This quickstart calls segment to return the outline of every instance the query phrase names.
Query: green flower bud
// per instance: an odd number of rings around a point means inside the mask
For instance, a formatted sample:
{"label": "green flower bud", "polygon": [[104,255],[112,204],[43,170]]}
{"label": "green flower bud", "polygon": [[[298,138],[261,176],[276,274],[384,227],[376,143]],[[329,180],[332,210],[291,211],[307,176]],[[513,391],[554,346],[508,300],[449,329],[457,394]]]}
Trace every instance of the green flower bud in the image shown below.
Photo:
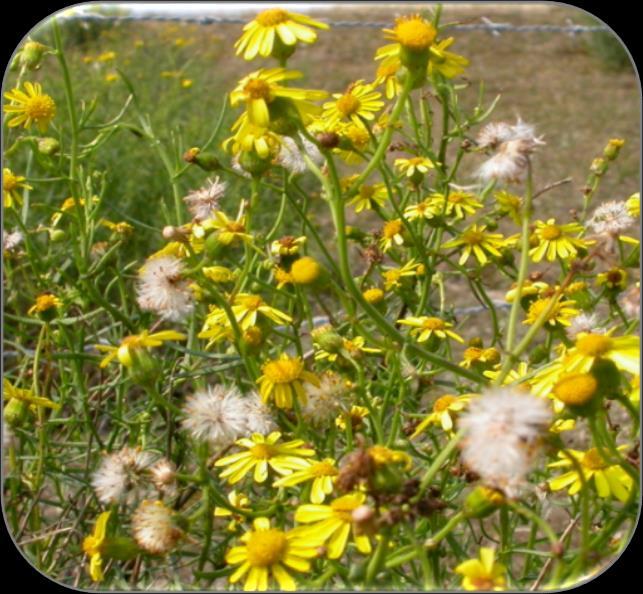
{"label": "green flower bud", "polygon": [[493,489],[483,486],[476,486],[469,494],[466,498],[463,505],[463,511],[468,518],[483,518],[488,516],[505,503],[505,499],[502,493]]}
{"label": "green flower bud", "polygon": [[28,411],[28,404],[24,401],[17,398],[11,398],[4,408],[3,412],[4,418],[9,426],[13,427],[17,427],[21,426],[27,415]]}
{"label": "green flower bud", "polygon": [[49,238],[52,243],[59,243],[65,240],[67,236],[66,231],[59,229],[49,229]]}
{"label": "green flower bud", "polygon": [[262,158],[254,151],[242,151],[239,158],[239,162],[242,168],[253,176],[258,177],[267,171],[272,165],[271,158]]}
{"label": "green flower bud", "polygon": [[51,156],[59,153],[60,149],[60,144],[58,140],[50,137],[38,139],[38,151],[44,155]]}

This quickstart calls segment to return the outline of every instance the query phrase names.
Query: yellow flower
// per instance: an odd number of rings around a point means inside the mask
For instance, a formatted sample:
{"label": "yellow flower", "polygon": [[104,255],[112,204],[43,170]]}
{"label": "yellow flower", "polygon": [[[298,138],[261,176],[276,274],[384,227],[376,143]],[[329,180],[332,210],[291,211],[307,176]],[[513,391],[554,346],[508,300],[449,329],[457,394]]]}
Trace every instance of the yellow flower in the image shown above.
{"label": "yellow flower", "polygon": [[193,85],[194,80],[187,78],[183,78],[185,79],[181,79],[180,84],[181,88],[186,89],[190,89]]}
{"label": "yellow flower", "polygon": [[[357,195],[346,204],[353,206],[356,213],[360,213],[364,210],[372,210],[376,207],[382,207],[388,198],[388,193],[386,187],[383,183],[378,183],[371,185],[363,184],[359,187]],[[356,176],[352,176],[342,181],[349,182],[342,184],[350,186]]]}
{"label": "yellow flower", "polygon": [[422,52],[430,47],[434,40],[437,34],[435,27],[428,21],[423,18],[419,15],[411,15],[397,18],[393,29],[384,29],[385,37],[396,42],[401,47],[414,52]]}
{"label": "yellow flower", "polygon": [[383,226],[381,232],[380,246],[383,252],[386,252],[395,246],[402,246],[404,243],[404,239],[402,235],[404,228],[401,219],[394,219],[386,222]]}
{"label": "yellow flower", "polygon": [[269,361],[262,366],[263,375],[257,380],[261,397],[266,403],[273,399],[278,408],[293,408],[293,394],[297,396],[299,404],[306,404],[307,398],[303,383],[309,383],[319,387],[319,380],[316,375],[305,370],[303,361],[298,357],[291,357],[284,353],[277,359]]}
{"label": "yellow flower", "polygon": [[[513,384],[517,384],[523,380],[530,372],[528,363],[524,362],[520,362],[517,368],[511,370],[505,377],[503,381],[503,385]],[[499,374],[501,365],[499,364],[492,370],[483,371],[483,375],[495,381]],[[525,385],[528,389],[528,385],[520,383],[519,387]]]}
{"label": "yellow flower", "polygon": [[327,95],[326,91],[309,90],[287,87],[277,84],[283,81],[293,80],[301,77],[303,73],[296,71],[291,71],[284,68],[274,68],[270,69],[261,69],[251,73],[240,80],[237,86],[230,94],[230,102],[233,107],[245,102],[249,122],[254,125],[267,128],[271,121],[269,107],[276,99],[284,99],[292,103],[304,121],[309,120],[311,115],[319,112],[319,107],[309,102],[324,99]]}
{"label": "yellow flower", "polygon": [[270,249],[273,256],[289,256],[298,254],[302,246],[306,243],[307,239],[305,236],[296,237],[292,236],[285,236],[272,242]]}
{"label": "yellow flower", "polygon": [[[592,448],[584,452],[570,449],[557,453],[560,460],[549,464],[549,468],[572,468],[560,476],[548,480],[548,484],[551,490],[555,491],[568,488],[568,494],[573,495],[579,492],[583,486],[581,475],[572,461],[567,457],[566,452],[576,461],[582,471],[582,476],[588,485],[592,478],[599,497],[604,498],[615,497],[622,502],[627,501],[633,485],[633,480],[621,466],[617,464],[611,465],[605,461],[596,448]],[[623,451],[628,446],[618,446],[619,450]]]}
{"label": "yellow flower", "polygon": [[319,278],[321,272],[321,268],[317,261],[313,258],[308,256],[304,256],[296,260],[293,263],[290,270],[290,275],[294,284],[303,285],[309,285]]}
{"label": "yellow flower", "polygon": [[463,576],[462,586],[466,591],[487,590],[498,591],[503,590],[506,584],[506,580],[505,576],[506,570],[503,564],[495,562],[495,550],[491,548],[481,547],[479,554],[479,559],[470,559],[458,565],[454,571]]}
{"label": "yellow flower", "polygon": [[435,168],[435,164],[428,158],[424,157],[413,157],[411,158],[399,158],[395,160],[394,165],[398,169],[408,177],[412,177],[417,172],[424,174],[428,173],[429,169]]}
{"label": "yellow flower", "polygon": [[476,210],[482,208],[483,204],[477,200],[473,194],[462,191],[451,191],[445,199],[445,194],[435,193],[429,196],[429,203],[437,214],[442,214],[446,216],[454,216],[458,219],[463,219],[468,214],[474,214]]}
{"label": "yellow flower", "polygon": [[314,43],[318,36],[310,27],[326,30],[330,27],[326,24],[312,19],[304,15],[289,12],[279,8],[274,8],[263,11],[256,16],[254,20],[244,26],[242,35],[234,44],[237,56],[243,54],[243,58],[248,61],[252,60],[258,55],[264,57],[270,56],[278,42],[288,47],[294,47],[298,41],[308,44]]}
{"label": "yellow flower", "polygon": [[101,361],[99,366],[103,368],[110,364],[116,357],[123,366],[130,367],[133,365],[133,359],[136,355],[136,351],[147,348],[153,348],[161,346],[164,342],[171,341],[179,341],[186,340],[187,336],[181,333],[174,331],[168,330],[149,334],[147,330],[140,334],[127,336],[122,340],[119,346],[104,345],[98,344],[94,346],[97,350],[108,353]]}
{"label": "yellow flower", "polygon": [[398,95],[402,87],[397,75],[402,66],[400,59],[396,56],[389,56],[384,58],[377,69],[374,84],[378,86],[383,84],[384,86],[386,98],[390,100]]}
{"label": "yellow flower", "polygon": [[638,192],[631,195],[626,201],[626,208],[629,215],[634,218],[638,218],[640,215],[640,193]]}
{"label": "yellow flower", "polygon": [[324,502],[325,497],[331,493],[333,489],[334,479],[338,474],[335,461],[331,458],[326,458],[321,461],[312,460],[308,461],[310,465],[306,468],[294,471],[293,473],[279,479],[272,485],[275,487],[284,487],[295,486],[307,481],[312,481],[310,496],[310,501],[315,504],[320,504]]}
{"label": "yellow flower", "polygon": [[263,483],[267,479],[269,467],[280,475],[287,475],[296,470],[300,470],[309,466],[306,458],[314,456],[314,450],[302,447],[304,444],[303,440],[295,440],[279,444],[277,443],[282,435],[278,432],[273,432],[266,436],[255,433],[249,438],[243,438],[234,442],[247,450],[224,457],[215,462],[215,467],[228,467],[219,475],[231,484],[239,482],[252,470],[254,482]]}
{"label": "yellow flower", "polygon": [[364,128],[363,119],[370,120],[374,120],[374,114],[383,107],[384,102],[380,100],[382,94],[374,90],[373,84],[365,84],[362,79],[351,84],[348,88],[345,93],[341,93],[333,94],[334,101],[327,102],[323,106],[324,111],[322,117],[327,120],[328,125],[332,126],[342,122],[351,122],[356,126]]}
{"label": "yellow flower", "polygon": [[368,536],[356,534],[352,520],[352,512],[365,503],[366,497],[365,493],[352,493],[333,500],[330,505],[306,504],[299,506],[295,513],[295,521],[306,524],[312,524],[304,534],[316,535],[324,542],[326,542],[328,559],[339,559],[346,548],[349,536],[352,530],[353,540],[359,552],[369,554],[372,549]]}
{"label": "yellow flower", "polygon": [[108,51],[101,53],[96,59],[97,61],[102,62],[106,62],[113,61],[116,57],[116,52],[112,51]]}
{"label": "yellow flower", "polygon": [[12,398],[26,403],[33,406],[41,406],[55,410],[59,410],[61,405],[47,398],[35,396],[32,391],[16,387],[7,379],[3,377],[3,394],[5,402],[9,402]]}
{"label": "yellow flower", "polygon": [[318,539],[309,534],[303,535],[300,530],[283,531],[275,528],[271,528],[269,519],[261,517],[254,520],[253,529],[245,533],[241,538],[243,545],[230,548],[225,555],[226,562],[230,565],[240,565],[228,578],[233,585],[245,576],[244,591],[267,591],[271,577],[276,581],[279,589],[286,591],[296,591],[297,584],[286,568],[300,572],[308,572],[310,568],[310,559],[317,556]]}
{"label": "yellow flower", "polygon": [[240,214],[235,220],[229,219],[223,211],[215,211],[213,217],[203,222],[200,226],[205,230],[214,229],[216,238],[219,243],[225,246],[232,245],[239,241],[243,241],[247,242],[252,240],[252,236],[246,232],[246,218],[244,214]]}
{"label": "yellow flower", "polygon": [[228,283],[233,282],[236,278],[236,272],[224,266],[210,266],[208,267],[203,267],[201,270],[205,277],[214,282],[219,283]]}
{"label": "yellow flower", "polygon": [[356,429],[362,425],[362,419],[366,418],[369,414],[369,410],[365,407],[356,405],[352,405],[349,411],[342,413],[336,418],[335,423],[338,428],[345,430],[347,426],[347,419],[351,424],[351,428]]}
{"label": "yellow flower", "polygon": [[379,445],[375,445],[367,448],[367,453],[376,467],[379,467],[391,465],[402,465],[407,471],[412,467],[412,458],[405,452],[398,450],[394,450],[384,446]]}
{"label": "yellow flower", "polygon": [[50,293],[43,293],[45,294],[38,295],[34,304],[30,308],[27,313],[30,315],[46,312],[54,308],[58,308],[62,306],[62,302],[59,298],[54,295]]}
{"label": "yellow flower", "polygon": [[229,150],[236,155],[242,152],[256,152],[260,158],[265,159],[277,153],[280,145],[280,141],[278,136],[264,127],[254,125],[249,120],[247,113],[245,111],[233,125],[232,130],[236,133],[224,141],[223,146],[224,150]]}
{"label": "yellow flower", "polygon": [[388,268],[381,273],[384,280],[384,286],[385,290],[389,290],[401,287],[401,278],[419,276],[424,273],[424,265],[417,263],[412,259],[400,268]]}
{"label": "yellow flower", "polygon": [[23,182],[27,179],[23,176],[16,175],[8,168],[3,168],[3,203],[5,208],[11,208],[15,203],[19,205],[22,203],[22,199],[21,194],[17,191],[21,188],[27,190],[34,189],[29,185]]}
{"label": "yellow flower", "polygon": [[246,330],[255,325],[259,314],[260,314],[279,324],[292,322],[292,318],[286,314],[266,304],[262,297],[258,295],[243,293],[238,293],[234,298],[232,304],[232,310],[239,325],[242,330]]}
{"label": "yellow flower", "polygon": [[502,234],[490,233],[486,231],[486,226],[474,224],[468,227],[462,232],[460,236],[443,244],[442,248],[448,249],[463,246],[463,251],[458,263],[462,266],[469,258],[473,254],[480,265],[485,266],[489,261],[488,254],[497,257],[501,256],[500,250],[506,246],[506,241]]}
{"label": "yellow flower", "polygon": [[8,122],[8,127],[16,127],[22,125],[28,130],[35,123],[41,133],[45,132],[56,113],[56,105],[53,99],[49,95],[42,93],[42,86],[38,83],[24,82],[24,91],[16,87],[3,95],[12,102],[4,106],[5,113],[10,114],[16,114]]}
{"label": "yellow flower", "polygon": [[[541,295],[545,295],[550,286],[547,283],[540,281],[533,282],[528,279],[526,279],[520,292],[520,298],[528,296]],[[512,287],[506,294],[504,299],[511,304],[518,294],[518,285],[512,285]]]}
{"label": "yellow flower", "polygon": [[552,391],[554,396],[563,403],[569,406],[580,406],[590,401],[595,394],[598,388],[598,382],[594,376],[588,373],[574,373],[565,375],[559,379],[553,387]]}
{"label": "yellow flower", "polygon": [[572,318],[579,315],[580,311],[574,308],[575,301],[571,300],[565,300],[559,296],[555,301],[552,308],[551,304],[554,297],[540,298],[534,301],[530,304],[523,324],[529,325],[534,324],[541,314],[546,310],[551,307],[551,310],[547,316],[545,324],[552,326],[559,324],[563,326],[570,326]]}
{"label": "yellow flower", "polygon": [[507,214],[517,224],[521,223],[522,198],[505,190],[494,192],[494,197],[497,204],[498,212],[503,215]]}
{"label": "yellow flower", "polygon": [[384,300],[385,295],[383,290],[377,287],[373,287],[363,291],[362,295],[366,301],[370,304],[375,304],[379,303]]}
{"label": "yellow flower", "polygon": [[626,270],[618,267],[614,267],[607,271],[599,274],[596,277],[596,286],[603,286],[613,290],[624,290],[627,285],[628,274]]}
{"label": "yellow flower", "polygon": [[634,375],[640,374],[640,337],[632,335],[613,337],[608,335],[589,333],[582,333],[577,336],[574,347],[569,350],[563,364],[568,372],[588,373],[596,361],[602,359],[607,359],[612,361],[618,369],[626,371]]}
{"label": "yellow flower", "polygon": [[117,234],[127,236],[134,232],[134,227],[130,224],[124,221],[119,222],[115,223],[106,219],[102,219],[99,224],[101,224]]}
{"label": "yellow flower", "polygon": [[452,432],[454,425],[454,421],[458,413],[465,409],[471,398],[472,394],[462,395],[463,396],[445,395],[440,397],[434,402],[432,411],[416,428],[411,436],[411,440],[421,433],[430,425],[440,425],[445,432]]}
{"label": "yellow flower", "polygon": [[459,365],[468,369],[477,364],[489,364],[489,365],[497,363],[500,359],[500,354],[497,349],[491,347],[486,349],[475,347],[468,347],[463,354],[463,361],[461,361]]}
{"label": "yellow flower", "polygon": [[365,353],[377,354],[382,352],[381,349],[365,347],[365,338],[358,336],[352,339],[342,338],[339,350],[332,352],[320,347],[315,354],[315,360],[327,360],[334,363],[341,354],[347,355],[354,359],[359,359]]}
{"label": "yellow flower", "polygon": [[456,41],[452,36],[436,43],[430,47],[430,57],[428,67],[429,76],[436,72],[447,78],[453,78],[463,73],[466,68],[469,64],[469,60],[464,57],[446,50]]}
{"label": "yellow flower", "polygon": [[118,74],[114,72],[111,72],[106,74],[104,78],[105,82],[109,83],[116,82],[119,78]]}
{"label": "yellow flower", "polygon": [[[51,220],[52,225],[57,225],[61,219],[64,214],[74,209],[78,206],[84,207],[86,203],[85,198],[81,198],[77,200],[73,197],[70,197],[64,200],[59,210],[52,215]],[[100,202],[99,198],[94,196],[91,200],[91,204],[94,205],[98,204]]]}
{"label": "yellow flower", "polygon": [[85,554],[90,558],[89,569],[90,576],[93,581],[98,582],[102,581],[104,576],[102,569],[102,558],[101,554],[106,536],[106,531],[107,523],[112,511],[107,511],[100,514],[96,520],[93,534],[86,536],[83,541],[82,547]]}
{"label": "yellow flower", "polygon": [[573,236],[583,232],[583,225],[574,222],[562,225],[557,225],[555,219],[551,218],[545,222],[541,221],[536,221],[535,235],[538,241],[538,245],[530,250],[529,254],[534,262],[540,262],[544,256],[550,261],[554,261],[558,257],[562,259],[567,259],[575,257],[578,253],[578,249],[585,249],[594,242],[593,241],[585,240]]}
{"label": "yellow flower", "polygon": [[[234,531],[239,523],[243,521],[244,516],[232,511],[226,507],[216,506],[213,511],[214,517],[233,517],[226,528],[230,531]],[[227,497],[230,506],[242,511],[250,511],[250,501],[247,496],[233,489],[229,493]]]}
{"label": "yellow flower", "polygon": [[440,214],[442,209],[437,209],[434,202],[433,204],[429,199],[426,199],[421,202],[405,207],[404,216],[407,220],[412,221],[419,219],[431,219]]}
{"label": "yellow flower", "polygon": [[419,316],[421,317],[409,317],[398,320],[399,324],[407,325],[412,327],[411,334],[417,337],[418,342],[425,342],[434,335],[438,338],[443,340],[449,338],[457,341],[461,343],[465,341],[461,337],[451,330],[453,324],[436,317]]}

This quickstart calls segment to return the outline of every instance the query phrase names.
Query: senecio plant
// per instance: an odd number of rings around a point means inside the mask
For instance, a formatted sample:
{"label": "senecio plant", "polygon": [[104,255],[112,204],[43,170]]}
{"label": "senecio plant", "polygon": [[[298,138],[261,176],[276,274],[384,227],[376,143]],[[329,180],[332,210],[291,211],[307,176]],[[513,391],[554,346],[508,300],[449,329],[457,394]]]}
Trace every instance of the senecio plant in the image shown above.
{"label": "senecio plant", "polygon": [[[57,23],[53,20],[51,47],[29,40],[14,59],[18,83],[4,95],[8,143],[3,178],[5,229],[3,233],[6,345],[16,353],[6,360],[4,387],[5,513],[19,545],[38,569],[66,583],[112,589],[187,588],[252,591],[309,589],[528,590],[569,586],[605,568],[628,543],[639,508],[639,317],[638,240],[624,234],[639,218],[639,195],[596,204],[601,182],[625,141],[613,138],[590,166],[587,182],[567,221],[543,216],[542,196],[567,180],[539,187],[535,154],[545,143],[529,123],[489,121],[495,102],[466,111],[457,99],[468,60],[450,51],[454,42],[439,13],[401,17],[384,33],[374,72],[331,94],[297,85],[302,73],[288,68],[290,56],[329,27],[308,17],[273,8],[262,12],[244,27],[235,52],[248,62],[261,58],[268,64],[244,74],[225,100],[239,117],[225,132],[222,115],[204,146],[171,150],[159,140],[128,78],[118,75],[132,94],[125,108],[105,125],[92,124],[91,107],[76,98]],[[126,119],[156,154],[158,171],[167,177],[170,208],[160,209],[155,241],[161,247],[143,261],[127,261],[133,225],[104,218],[105,186],[87,163]],[[60,107],[29,74],[56,59],[61,67],[65,104]],[[481,329],[468,328],[453,302],[467,292],[483,306]],[[61,181],[66,197],[54,208],[38,199],[43,185]],[[231,182],[239,184],[236,213],[220,208]],[[11,170],[13,156],[30,154],[30,172]],[[202,188],[182,187],[187,171],[201,171]],[[506,293],[506,308],[489,294],[492,287]],[[538,158],[554,159],[554,138]],[[268,211],[269,225],[257,225],[257,210]],[[284,234],[285,220],[294,220],[298,234]],[[92,129],[96,139],[81,142]]]}

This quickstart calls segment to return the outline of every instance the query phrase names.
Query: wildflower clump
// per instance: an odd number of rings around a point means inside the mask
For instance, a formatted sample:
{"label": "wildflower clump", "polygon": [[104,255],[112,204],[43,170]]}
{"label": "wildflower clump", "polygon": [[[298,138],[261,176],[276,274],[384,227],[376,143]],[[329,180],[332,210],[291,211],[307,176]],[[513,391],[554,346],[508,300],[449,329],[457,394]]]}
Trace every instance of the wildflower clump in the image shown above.
{"label": "wildflower clump", "polygon": [[364,31],[331,26],[328,21],[273,6],[223,29],[165,21],[138,28],[135,37],[121,44],[122,29],[95,23],[83,44],[72,43],[72,17],[39,26],[17,52],[4,97],[3,228],[4,366],[3,442],[6,518],[23,552],[38,569],[79,588],[259,591],[354,590],[481,591],[559,589],[608,564],[628,541],[637,521],[639,494],[640,344],[639,195],[624,190],[630,139],[597,139],[584,187],[551,178],[568,146],[567,131],[494,116],[495,103],[474,80],[484,71],[495,85],[491,51],[459,55],[460,32],[436,5],[399,16],[382,31],[370,30],[380,46],[367,67],[322,62],[339,34],[362,44]]}

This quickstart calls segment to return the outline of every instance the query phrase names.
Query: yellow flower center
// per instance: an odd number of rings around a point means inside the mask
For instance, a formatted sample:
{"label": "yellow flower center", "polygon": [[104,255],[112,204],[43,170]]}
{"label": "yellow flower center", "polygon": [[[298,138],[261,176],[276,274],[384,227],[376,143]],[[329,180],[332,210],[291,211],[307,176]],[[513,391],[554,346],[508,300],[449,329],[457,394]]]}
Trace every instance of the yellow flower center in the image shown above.
{"label": "yellow flower center", "polygon": [[592,448],[584,453],[583,457],[581,461],[582,465],[589,469],[594,470],[599,470],[605,468],[607,465],[601,456],[596,448]]}
{"label": "yellow flower center", "polygon": [[9,192],[13,191],[18,185],[18,177],[16,176],[8,170],[5,169],[3,176],[3,190]]}
{"label": "yellow flower center", "polygon": [[228,223],[226,227],[229,232],[236,233],[243,233],[245,230],[245,226],[242,222],[232,221]]}
{"label": "yellow flower center", "polygon": [[290,273],[294,282],[298,284],[310,284],[318,278],[321,270],[319,264],[312,257],[302,257],[293,263],[291,269]]}
{"label": "yellow flower center", "polygon": [[467,197],[467,194],[455,192],[450,194],[447,201],[453,204],[460,204],[466,201]]}
{"label": "yellow flower center", "polygon": [[43,312],[55,307],[58,305],[58,300],[54,295],[50,294],[44,294],[36,297],[36,304],[35,309],[39,312]]}
{"label": "yellow flower center", "polygon": [[361,198],[367,200],[371,200],[373,196],[375,193],[375,189],[373,186],[367,185],[362,185],[359,191],[360,195]]}
{"label": "yellow flower center", "polygon": [[586,373],[579,373],[566,376],[557,382],[553,389],[554,395],[560,400],[566,404],[574,406],[584,404],[590,400],[595,393],[598,386],[598,382],[593,375]]}
{"label": "yellow flower center", "polygon": [[270,530],[252,532],[246,544],[247,552],[247,559],[251,566],[256,567],[267,567],[275,564],[282,560],[286,551],[287,545],[287,540],[284,532],[276,529],[268,529]]}
{"label": "yellow flower center", "polygon": [[383,230],[383,236],[387,239],[392,239],[396,235],[400,233],[402,229],[402,222],[399,220],[392,220],[394,221],[389,221],[384,225]]}
{"label": "yellow flower center", "polygon": [[476,361],[480,359],[483,353],[482,349],[475,347],[468,347],[463,354],[463,359],[470,361]]}
{"label": "yellow flower center", "polygon": [[275,448],[271,444],[263,443],[259,443],[250,448],[250,452],[253,458],[261,460],[268,460],[275,455]]}
{"label": "yellow flower center", "polygon": [[470,229],[465,231],[462,235],[462,241],[469,245],[478,245],[482,243],[485,237],[483,232],[475,229]]}
{"label": "yellow flower center", "polygon": [[345,117],[355,114],[360,108],[361,104],[359,99],[350,93],[346,93],[336,101],[336,107],[339,112]]}
{"label": "yellow flower center", "polygon": [[396,74],[399,66],[398,62],[393,62],[388,64],[383,64],[377,69],[376,76],[386,78],[390,77]]}
{"label": "yellow flower center", "polygon": [[288,358],[268,362],[264,365],[263,370],[264,375],[274,384],[285,384],[290,383],[298,379],[303,369],[303,363],[299,360],[295,358]]}
{"label": "yellow flower center", "polygon": [[311,474],[317,477],[334,476],[338,474],[338,470],[329,462],[322,461],[317,463],[313,465],[310,469]]}
{"label": "yellow flower center", "polygon": [[423,321],[422,328],[429,330],[440,330],[445,328],[445,322],[438,318],[433,317],[429,317]]}
{"label": "yellow flower center", "polygon": [[585,334],[577,339],[576,344],[578,351],[584,355],[591,357],[599,357],[608,353],[612,346],[612,340],[610,337],[598,334]]}
{"label": "yellow flower center", "polygon": [[483,576],[478,577],[471,577],[470,580],[472,584],[476,590],[493,590],[495,586],[493,579],[489,577]]}
{"label": "yellow flower center", "polygon": [[396,39],[405,48],[415,51],[420,51],[428,48],[434,41],[436,34],[435,28],[428,22],[418,16],[414,16],[406,19],[398,19],[394,31]]}
{"label": "yellow flower center", "polygon": [[364,299],[369,303],[374,304],[380,302],[384,297],[384,293],[381,289],[375,288],[366,290],[363,294]]}
{"label": "yellow flower center", "polygon": [[257,311],[260,307],[264,305],[264,302],[261,296],[249,296],[243,299],[242,304],[244,308],[250,311]]}
{"label": "yellow flower center", "polygon": [[54,117],[56,110],[56,106],[54,100],[48,95],[37,95],[29,98],[24,105],[24,111],[27,116],[36,121],[51,119]]}
{"label": "yellow flower center", "polygon": [[289,18],[288,12],[282,9],[277,8],[266,10],[257,15],[255,19],[257,23],[265,27],[273,27],[286,22]]}
{"label": "yellow flower center", "polygon": [[457,400],[456,397],[450,395],[446,395],[441,397],[436,400],[433,406],[433,412],[442,412],[448,409],[450,405],[454,403]]}
{"label": "yellow flower center", "polygon": [[249,98],[254,100],[259,99],[270,100],[270,85],[266,82],[262,80],[258,79],[253,79],[248,82],[244,87],[244,91],[249,97]]}
{"label": "yellow flower center", "polygon": [[557,239],[562,235],[561,229],[557,225],[549,224],[544,226],[541,230],[541,235],[543,239],[549,241]]}
{"label": "yellow flower center", "polygon": [[84,553],[90,556],[100,553],[101,546],[103,541],[91,535],[85,537],[83,541],[82,546]]}

